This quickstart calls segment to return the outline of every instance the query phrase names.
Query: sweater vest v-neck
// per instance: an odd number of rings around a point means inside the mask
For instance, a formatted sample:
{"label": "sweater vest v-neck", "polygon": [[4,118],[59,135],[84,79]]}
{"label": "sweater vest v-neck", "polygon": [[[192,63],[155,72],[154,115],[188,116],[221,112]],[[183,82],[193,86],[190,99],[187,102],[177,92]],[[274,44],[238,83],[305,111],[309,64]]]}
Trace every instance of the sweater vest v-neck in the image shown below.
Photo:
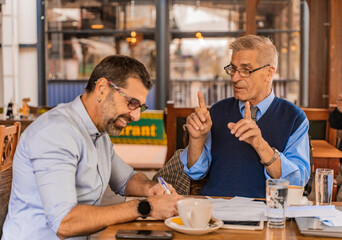
{"label": "sweater vest v-neck", "polygon": [[[239,101],[234,98],[227,98],[215,104],[211,107],[210,112],[213,123],[211,131],[212,137],[212,146],[211,150],[212,158],[212,162],[208,174],[208,181],[201,191],[200,195],[215,196],[227,196],[232,197],[236,196],[265,198],[266,179],[264,172],[264,167],[260,162],[260,157],[251,145],[242,141],[231,134],[227,126],[229,122],[237,122],[242,119],[239,107]],[[260,129],[263,137],[271,147],[274,147],[282,153],[285,148],[289,138],[297,129],[306,118],[304,112],[297,106],[285,100],[275,97],[268,109],[256,123]]]}

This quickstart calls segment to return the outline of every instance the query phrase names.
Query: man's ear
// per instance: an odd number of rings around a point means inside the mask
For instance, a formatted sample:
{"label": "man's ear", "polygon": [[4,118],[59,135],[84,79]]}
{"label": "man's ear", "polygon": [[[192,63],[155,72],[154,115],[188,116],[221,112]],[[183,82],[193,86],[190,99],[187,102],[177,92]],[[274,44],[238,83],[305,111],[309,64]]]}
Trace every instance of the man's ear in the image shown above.
{"label": "man's ear", "polygon": [[101,95],[107,91],[109,86],[108,85],[108,80],[105,78],[101,78],[96,81],[95,91],[97,94],[101,94]]}
{"label": "man's ear", "polygon": [[269,66],[267,71],[266,80],[266,81],[271,82],[275,73],[275,68],[273,66]]}

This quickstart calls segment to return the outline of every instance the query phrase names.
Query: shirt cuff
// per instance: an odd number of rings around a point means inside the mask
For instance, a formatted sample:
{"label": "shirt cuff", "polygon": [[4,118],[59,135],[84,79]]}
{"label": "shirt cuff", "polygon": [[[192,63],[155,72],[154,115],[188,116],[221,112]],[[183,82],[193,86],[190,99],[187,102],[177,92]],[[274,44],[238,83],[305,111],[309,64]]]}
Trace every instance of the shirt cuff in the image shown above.
{"label": "shirt cuff", "polygon": [[[282,171],[281,179],[286,179],[288,180],[290,185],[293,185],[300,186],[304,187],[304,184],[301,179],[302,179],[300,176],[300,170],[298,166],[292,162],[287,159],[283,153],[280,153],[281,167],[281,173]],[[272,179],[272,178],[268,173],[265,167],[264,170],[264,171],[266,179]],[[297,175],[296,173],[297,171]]]}
{"label": "shirt cuff", "polygon": [[189,169],[187,166],[187,159],[188,151],[188,147],[183,151],[182,151],[180,155],[180,159],[182,163],[184,166],[184,170],[187,175],[193,180],[198,180],[204,178],[208,172],[209,166],[205,151],[206,148],[204,148],[200,157],[196,163]]}

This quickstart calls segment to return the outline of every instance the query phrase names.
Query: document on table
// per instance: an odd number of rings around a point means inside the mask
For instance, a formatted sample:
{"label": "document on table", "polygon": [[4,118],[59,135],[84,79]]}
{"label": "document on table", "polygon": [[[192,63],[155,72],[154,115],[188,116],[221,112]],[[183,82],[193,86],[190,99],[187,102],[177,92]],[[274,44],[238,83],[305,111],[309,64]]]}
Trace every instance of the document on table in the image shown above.
{"label": "document on table", "polygon": [[342,216],[342,212],[336,209],[334,205],[328,205],[326,206],[295,206],[287,207],[286,216],[286,217],[290,218],[299,217],[327,217],[338,216]]}
{"label": "document on table", "polygon": [[[265,203],[261,201],[256,201],[252,198],[239,197],[235,197],[229,200],[220,198],[212,198],[208,197],[213,203],[213,217],[219,219],[227,221],[254,221],[267,220],[267,207]],[[290,218],[301,217],[315,217],[320,219],[324,223],[328,225],[329,224],[332,226],[342,226],[342,212],[336,209],[334,205],[330,205],[328,206],[295,206],[287,207],[286,213],[286,217]]]}
{"label": "document on table", "polygon": [[212,198],[208,197],[213,203],[213,217],[221,220],[228,221],[257,221],[264,220],[264,216],[266,205],[263,201],[256,201],[252,198],[236,197],[229,200],[220,198]]}
{"label": "document on table", "polygon": [[312,217],[319,218],[320,221],[324,224],[331,227],[341,227],[342,225],[342,212],[336,209],[334,205],[330,205],[326,206],[306,206],[298,207],[300,206],[292,207],[288,207],[287,210],[286,216],[290,218],[301,217]]}

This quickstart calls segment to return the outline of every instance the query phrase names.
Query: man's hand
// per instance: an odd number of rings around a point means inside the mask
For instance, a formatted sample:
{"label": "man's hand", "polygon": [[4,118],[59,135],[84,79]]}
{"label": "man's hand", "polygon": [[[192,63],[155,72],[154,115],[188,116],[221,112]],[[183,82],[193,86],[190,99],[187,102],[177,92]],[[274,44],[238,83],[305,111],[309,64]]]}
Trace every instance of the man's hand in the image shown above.
{"label": "man's hand", "polygon": [[195,112],[194,112],[189,116],[186,118],[187,127],[190,138],[197,139],[201,138],[205,139],[206,135],[208,134],[210,130],[212,125],[212,121],[210,116],[210,112],[207,109],[202,92],[198,92],[198,98],[199,106],[195,108]]}
{"label": "man's hand", "polygon": [[188,116],[186,121],[187,123],[187,127],[189,135],[188,158],[187,166],[190,168],[194,165],[201,155],[204,147],[205,139],[210,130],[212,126],[212,122],[211,118],[210,113],[207,109],[202,92],[198,92],[198,98],[199,106],[195,108],[195,112]]}
{"label": "man's hand", "polygon": [[244,118],[239,121],[236,123],[231,122],[227,125],[231,132],[231,134],[234,134],[241,141],[243,141],[250,144],[256,149],[261,146],[261,144],[266,141],[262,138],[262,136],[261,132],[255,121],[253,121],[251,117],[250,104],[248,101],[246,101],[244,114]]}
{"label": "man's hand", "polygon": [[[255,149],[259,156],[261,161],[265,163],[271,159],[274,154],[273,149],[269,145],[263,138],[260,130],[255,121],[252,120],[251,115],[250,107],[250,103],[247,101],[245,105],[244,118],[236,123],[231,122],[227,125],[230,130],[232,135],[233,134],[241,140],[239,141],[243,141],[251,145]],[[278,157],[276,161],[272,164],[270,166],[266,167],[267,171],[272,178],[281,178],[281,166],[280,157]]]}
{"label": "man's hand", "polygon": [[[139,172],[134,175],[131,178],[128,182],[126,186],[125,193],[126,196],[146,196],[163,195],[166,193],[165,192],[161,185],[158,183],[149,179],[146,175],[140,172]],[[171,194],[177,194],[176,190],[174,189],[172,185],[166,183],[168,187],[171,192]]]}
{"label": "man's hand", "polygon": [[342,91],[337,98],[336,103],[337,103],[337,107],[338,111],[342,113]]}
{"label": "man's hand", "polygon": [[[152,186],[149,190],[147,194],[147,196],[162,195],[166,194],[165,190],[162,188],[161,184],[157,183],[156,184]],[[167,183],[166,184],[168,187],[172,195],[173,194],[177,194],[176,190],[174,188],[171,184]]]}
{"label": "man's hand", "polygon": [[183,199],[184,197],[180,195],[176,194],[170,194],[172,195],[155,196],[147,198],[150,203],[152,208],[150,216],[156,219],[164,219],[178,215],[177,206],[177,201]]}

